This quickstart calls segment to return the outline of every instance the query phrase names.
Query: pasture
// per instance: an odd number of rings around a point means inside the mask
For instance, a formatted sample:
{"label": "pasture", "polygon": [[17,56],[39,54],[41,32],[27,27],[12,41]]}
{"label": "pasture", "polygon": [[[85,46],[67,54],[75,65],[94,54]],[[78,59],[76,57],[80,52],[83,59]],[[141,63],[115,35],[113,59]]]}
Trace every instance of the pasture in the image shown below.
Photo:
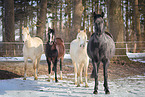
{"label": "pasture", "polygon": [[[6,86],[2,88],[2,87],[0,89],[0,96],[6,97],[7,96],[11,95],[16,97],[17,96],[25,97],[27,95],[28,97],[33,96],[61,96],[89,96],[94,96],[92,92],[93,90],[94,83],[93,78],[90,78],[90,76],[92,68],[92,64],[90,62],[88,69],[88,83],[89,87],[85,87],[81,83],[81,87],[76,87],[76,85],[74,85],[74,73],[73,66],[71,62],[71,60],[64,60],[63,71],[63,80],[59,80],[58,84],[51,81],[52,82],[47,82],[47,77],[49,76],[45,76],[48,74],[46,61],[42,61],[41,60],[38,74],[38,80],[34,82],[33,73],[33,67],[30,62],[29,64],[28,62],[28,72],[27,74],[28,78],[25,82],[23,79],[24,71],[24,67],[23,69],[24,62],[0,62],[0,69],[1,67],[0,74],[1,72],[0,79],[0,86],[6,85],[4,84],[6,83],[11,86],[16,86],[7,88]],[[117,60],[111,60],[110,67],[109,65],[108,72],[108,86],[109,84],[111,94],[107,96],[118,96],[123,95],[127,96],[128,95],[136,96],[136,95],[140,96],[144,95],[145,92],[143,92],[144,88],[143,87],[140,91],[139,88],[143,83],[141,82],[145,82],[145,78],[143,77],[142,81],[136,79],[132,80],[131,79],[126,79],[127,77],[139,75],[144,75],[145,67],[144,63],[134,62],[128,62]],[[99,85],[98,96],[104,96],[103,81],[103,75],[102,77],[103,71],[103,64],[100,64],[99,71]],[[17,77],[21,77],[17,79],[10,79],[8,78],[15,78]],[[9,79],[9,80],[3,80],[5,79]],[[58,69],[58,73],[59,73],[59,69]],[[59,64],[58,67],[56,67],[59,68]],[[136,84],[139,83],[141,84]],[[129,88],[131,87],[132,89]]]}

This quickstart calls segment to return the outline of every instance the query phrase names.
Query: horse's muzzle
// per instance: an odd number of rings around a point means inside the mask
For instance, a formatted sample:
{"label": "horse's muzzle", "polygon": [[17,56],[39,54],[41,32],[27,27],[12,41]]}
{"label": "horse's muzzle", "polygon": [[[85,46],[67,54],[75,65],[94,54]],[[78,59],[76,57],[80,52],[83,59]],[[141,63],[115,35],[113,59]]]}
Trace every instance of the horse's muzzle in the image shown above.
{"label": "horse's muzzle", "polygon": [[83,48],[85,47],[85,44],[81,44],[80,47]]}

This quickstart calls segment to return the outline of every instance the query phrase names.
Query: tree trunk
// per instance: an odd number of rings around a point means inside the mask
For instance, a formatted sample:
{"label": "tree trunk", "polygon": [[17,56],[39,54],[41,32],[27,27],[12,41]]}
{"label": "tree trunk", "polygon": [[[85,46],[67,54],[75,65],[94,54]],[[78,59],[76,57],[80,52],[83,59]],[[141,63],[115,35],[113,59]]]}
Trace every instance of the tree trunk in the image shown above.
{"label": "tree trunk", "polygon": [[[5,36],[4,40],[5,38],[4,42],[14,42],[15,40],[15,30],[14,15],[14,0],[4,0],[5,14],[5,31],[4,35],[5,33],[4,38]],[[14,51],[14,45],[6,45],[8,44],[4,45],[3,47],[5,51],[5,55],[9,55],[9,56],[14,54],[10,51]]]}
{"label": "tree trunk", "polygon": [[45,31],[46,19],[47,5],[47,0],[41,0],[40,13],[39,18],[38,16],[38,21],[37,25],[38,23],[37,28],[37,36],[39,36],[43,41],[43,35]]}
{"label": "tree trunk", "polygon": [[[142,40],[141,37],[140,22],[140,17],[138,5],[138,0],[134,0],[133,2],[133,6],[134,20],[134,30],[136,35],[137,41],[141,41]],[[142,51],[141,50],[141,44],[143,43],[139,42],[137,45],[138,49],[139,47],[138,52]]]}
{"label": "tree trunk", "polygon": [[20,30],[19,34],[20,32],[20,39],[18,39],[22,42],[23,41],[22,38],[22,19],[20,19],[20,28],[19,28]]}
{"label": "tree trunk", "polygon": [[[85,26],[86,18],[86,9],[85,9],[84,9],[83,16],[83,29],[85,29],[85,28],[86,24]],[[83,2],[84,8],[87,8],[86,7],[86,0],[83,0]]]}
{"label": "tree trunk", "polygon": [[[124,40],[124,33],[123,29],[124,25],[123,24],[123,20],[121,12],[121,0],[108,0],[107,4],[108,16],[108,22],[109,32],[112,33],[113,37],[115,42],[123,42]],[[125,54],[125,50],[116,50],[116,55],[120,55]],[[118,43],[120,44],[116,44],[116,48],[125,48],[125,45],[123,44]]]}
{"label": "tree trunk", "polygon": [[129,37],[128,24],[128,13],[129,15],[128,10],[128,0],[126,0],[126,41],[129,41]]}
{"label": "tree trunk", "polygon": [[4,0],[5,8],[5,36],[4,34],[5,38],[6,43],[7,42],[11,42],[15,41],[15,31],[14,16],[14,1],[12,0]]}
{"label": "tree trunk", "polygon": [[62,26],[62,10],[63,0],[61,0],[60,7],[60,15],[59,28],[59,32],[62,32],[63,27]]}
{"label": "tree trunk", "polygon": [[2,40],[3,42],[7,40],[4,38],[6,38],[5,35],[5,24],[4,20],[5,22],[5,18],[4,5],[4,1],[2,1],[3,5],[2,10],[1,8],[2,18],[2,31],[3,39]]}
{"label": "tree trunk", "polygon": [[70,40],[71,42],[74,38],[75,40],[75,38],[77,34],[78,29],[80,29],[81,19],[82,21],[82,15],[84,8],[82,4],[82,0],[73,0],[73,16],[72,23],[72,27],[70,35]]}

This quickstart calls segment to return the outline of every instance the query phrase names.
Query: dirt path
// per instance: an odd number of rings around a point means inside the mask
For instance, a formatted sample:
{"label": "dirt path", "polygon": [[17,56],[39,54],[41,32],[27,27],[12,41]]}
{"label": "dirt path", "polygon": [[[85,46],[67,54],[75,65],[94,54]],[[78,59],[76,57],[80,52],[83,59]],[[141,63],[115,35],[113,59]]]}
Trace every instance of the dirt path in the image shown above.
{"label": "dirt path", "polygon": [[[144,63],[134,62],[128,62],[122,61],[116,60],[118,61],[111,61],[110,65],[108,69],[109,80],[120,78],[131,76],[138,75],[144,75],[145,73],[145,65]],[[0,79],[9,79],[19,77],[23,77],[24,73],[24,63],[22,62],[0,62]],[[63,65],[63,74],[73,73],[74,72],[73,70],[73,66],[70,60],[66,60]],[[47,64],[44,60],[44,62],[41,62],[39,68],[39,75],[47,75],[48,70],[47,72],[48,66],[47,68]],[[33,74],[33,67],[32,63],[29,63],[28,66],[27,75],[30,76],[28,77],[33,76],[34,72]],[[99,80],[103,80],[103,68],[102,64],[100,64],[99,75]],[[92,65],[90,62],[88,70],[88,76],[90,76],[92,69]],[[59,64],[58,66],[58,74],[59,72]],[[75,77],[72,75],[70,75],[70,77]],[[91,77],[88,77],[88,81],[90,78]]]}

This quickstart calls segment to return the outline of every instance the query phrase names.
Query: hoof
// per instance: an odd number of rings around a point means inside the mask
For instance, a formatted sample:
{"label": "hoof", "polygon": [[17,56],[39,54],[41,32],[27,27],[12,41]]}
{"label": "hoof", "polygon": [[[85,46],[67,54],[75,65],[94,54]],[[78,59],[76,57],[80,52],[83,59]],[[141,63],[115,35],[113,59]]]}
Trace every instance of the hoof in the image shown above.
{"label": "hoof", "polygon": [[87,83],[85,86],[86,88],[89,87]]}
{"label": "hoof", "polygon": [[77,85],[77,82],[73,83],[76,85]]}
{"label": "hoof", "polygon": [[49,82],[50,82],[50,79],[46,80]]}
{"label": "hoof", "polygon": [[96,90],[92,93],[94,94],[98,94],[97,90]]}
{"label": "hoof", "polygon": [[80,83],[83,84],[83,82]]}
{"label": "hoof", "polygon": [[80,84],[78,84],[77,87],[80,87]]}
{"label": "hoof", "polygon": [[107,90],[106,89],[105,94],[110,94],[110,92],[111,91]]}
{"label": "hoof", "polygon": [[23,78],[23,80],[26,80],[26,78]]}
{"label": "hoof", "polygon": [[62,77],[59,79],[62,80]]}
{"label": "hoof", "polygon": [[56,84],[58,81],[59,80],[55,80]]}
{"label": "hoof", "polygon": [[35,76],[34,80],[38,80],[37,76],[36,78]]}

